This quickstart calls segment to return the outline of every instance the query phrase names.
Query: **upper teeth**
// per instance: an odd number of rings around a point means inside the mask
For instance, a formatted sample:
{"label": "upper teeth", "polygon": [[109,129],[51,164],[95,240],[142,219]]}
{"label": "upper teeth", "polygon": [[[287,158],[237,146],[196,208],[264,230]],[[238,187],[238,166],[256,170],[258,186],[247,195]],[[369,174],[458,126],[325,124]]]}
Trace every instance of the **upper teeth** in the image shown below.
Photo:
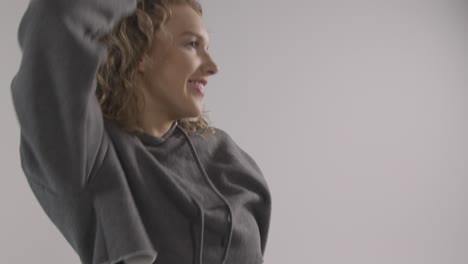
{"label": "upper teeth", "polygon": [[202,82],[196,81],[188,81],[190,82],[198,84],[204,86]]}

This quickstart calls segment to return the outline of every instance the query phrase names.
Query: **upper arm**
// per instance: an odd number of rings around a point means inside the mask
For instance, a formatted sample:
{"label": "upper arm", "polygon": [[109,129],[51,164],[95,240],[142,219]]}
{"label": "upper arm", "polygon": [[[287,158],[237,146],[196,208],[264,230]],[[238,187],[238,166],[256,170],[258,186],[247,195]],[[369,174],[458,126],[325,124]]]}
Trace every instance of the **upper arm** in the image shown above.
{"label": "upper arm", "polygon": [[21,143],[20,148],[23,168],[31,173],[36,179],[54,190],[67,192],[82,189],[87,183],[91,172],[95,166],[100,166],[94,162],[101,152],[105,151],[103,143],[105,139],[103,116],[95,94],[96,86],[96,74],[99,66],[106,57],[106,48],[97,42],[97,37],[109,31],[115,23],[135,6],[135,0],[32,0],[21,21],[18,33],[18,39],[22,54],[20,66],[11,84],[13,103],[21,130]]}

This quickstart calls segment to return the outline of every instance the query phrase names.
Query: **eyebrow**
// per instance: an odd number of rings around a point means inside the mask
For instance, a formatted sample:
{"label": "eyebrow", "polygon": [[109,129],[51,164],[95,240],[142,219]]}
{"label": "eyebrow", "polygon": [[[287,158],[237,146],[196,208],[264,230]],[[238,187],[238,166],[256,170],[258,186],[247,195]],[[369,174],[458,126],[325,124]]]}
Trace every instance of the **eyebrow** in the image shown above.
{"label": "eyebrow", "polygon": [[[205,39],[202,35],[197,33],[193,31],[185,31],[180,34],[181,36],[184,35],[192,35],[198,37],[198,38],[204,40],[202,41],[208,42],[207,39]],[[207,49],[209,46],[210,45],[207,45]]]}

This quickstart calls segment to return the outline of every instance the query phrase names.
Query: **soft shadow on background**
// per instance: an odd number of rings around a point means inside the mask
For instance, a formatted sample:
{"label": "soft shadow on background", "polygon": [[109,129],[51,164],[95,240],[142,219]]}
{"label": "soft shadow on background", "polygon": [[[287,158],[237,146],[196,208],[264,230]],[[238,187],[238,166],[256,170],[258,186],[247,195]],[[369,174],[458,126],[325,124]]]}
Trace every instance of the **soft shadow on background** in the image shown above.
{"label": "soft shadow on background", "polygon": [[[465,1],[397,0],[388,1],[338,0],[281,1],[275,0],[204,0],[205,20],[211,39],[210,50],[221,71],[207,85],[207,103],[214,125],[227,131],[258,163],[265,175],[273,195],[273,213],[265,259],[265,264],[306,263],[335,264],[463,264],[468,263],[468,40],[468,9]],[[10,263],[79,263],[79,259],[39,206],[28,186],[19,164],[19,128],[14,115],[9,87],[12,78],[18,68],[20,57],[16,36],[18,24],[28,2],[24,0],[0,2],[2,40],[0,72],[1,88],[0,114],[2,118],[1,157],[3,172],[0,194],[1,221],[0,230],[0,258]]]}

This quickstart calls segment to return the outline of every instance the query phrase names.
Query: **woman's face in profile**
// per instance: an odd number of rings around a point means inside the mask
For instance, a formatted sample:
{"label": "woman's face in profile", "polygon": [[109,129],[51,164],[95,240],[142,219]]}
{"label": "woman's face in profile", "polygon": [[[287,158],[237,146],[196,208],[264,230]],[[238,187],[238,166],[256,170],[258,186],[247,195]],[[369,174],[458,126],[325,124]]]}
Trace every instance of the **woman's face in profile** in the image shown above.
{"label": "woman's face in profile", "polygon": [[204,87],[190,81],[196,79],[205,79],[214,74],[219,70],[207,51],[208,43],[208,35],[200,15],[189,6],[183,5],[171,6],[172,18],[162,26],[162,30],[158,30],[154,35],[153,42],[148,54],[150,58],[149,63],[139,65],[141,83],[145,98],[145,102],[173,119],[201,116],[203,109]]}

